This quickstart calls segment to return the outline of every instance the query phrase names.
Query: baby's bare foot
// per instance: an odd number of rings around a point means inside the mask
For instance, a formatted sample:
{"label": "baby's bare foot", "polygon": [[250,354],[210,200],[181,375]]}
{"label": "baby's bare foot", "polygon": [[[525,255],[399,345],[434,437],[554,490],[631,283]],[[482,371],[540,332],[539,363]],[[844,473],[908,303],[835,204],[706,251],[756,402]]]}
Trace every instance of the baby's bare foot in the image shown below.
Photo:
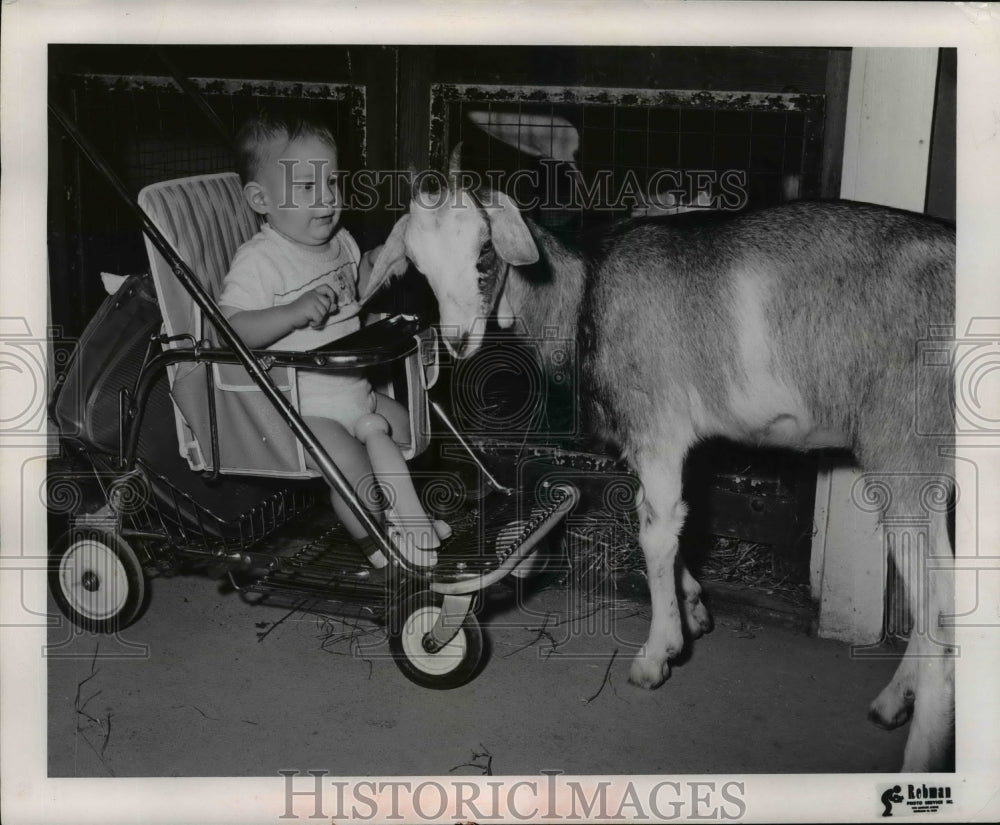
{"label": "baby's bare foot", "polygon": [[[428,537],[410,532],[405,532],[403,528],[390,524],[388,528],[389,537],[406,560],[414,566],[428,568],[436,565],[438,559],[436,551],[426,547]],[[437,541],[436,535],[433,541]]]}

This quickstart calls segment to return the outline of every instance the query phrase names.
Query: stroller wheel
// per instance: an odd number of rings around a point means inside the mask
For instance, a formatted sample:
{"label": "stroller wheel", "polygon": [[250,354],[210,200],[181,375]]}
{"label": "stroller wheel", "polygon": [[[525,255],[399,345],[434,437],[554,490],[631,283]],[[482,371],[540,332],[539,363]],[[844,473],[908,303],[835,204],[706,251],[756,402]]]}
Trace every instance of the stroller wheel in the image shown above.
{"label": "stroller wheel", "polygon": [[112,532],[98,527],[73,527],[62,536],[50,554],[48,575],[50,588],[59,608],[68,619],[85,630],[100,633],[111,633],[126,627],[138,616],[145,597],[145,583],[141,565],[131,547]]}
{"label": "stroller wheel", "polygon": [[478,671],[484,652],[483,635],[478,621],[471,611],[464,618],[456,634],[445,645],[435,652],[429,652],[427,643],[428,635],[440,616],[442,610],[440,597],[423,589],[400,602],[393,612],[389,630],[389,646],[398,667],[408,679],[424,687],[441,690],[456,688],[470,681]]}

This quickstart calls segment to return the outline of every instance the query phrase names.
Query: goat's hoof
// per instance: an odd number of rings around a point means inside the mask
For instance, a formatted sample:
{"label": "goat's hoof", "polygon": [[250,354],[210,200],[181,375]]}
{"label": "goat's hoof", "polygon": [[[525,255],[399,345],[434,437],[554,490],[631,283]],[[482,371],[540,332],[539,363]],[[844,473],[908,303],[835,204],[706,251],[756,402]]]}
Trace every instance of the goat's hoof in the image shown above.
{"label": "goat's hoof", "polygon": [[636,686],[646,689],[654,689],[660,686],[668,677],[671,670],[667,659],[660,660],[647,657],[638,657],[633,661],[630,671],[629,681]]}
{"label": "goat's hoof", "polygon": [[882,729],[891,730],[899,727],[909,721],[913,713],[914,697],[913,692],[908,690],[902,693],[894,692],[890,695],[881,695],[873,701],[869,709],[868,717],[871,722]]}
{"label": "goat's hoof", "polygon": [[694,639],[700,638],[704,634],[711,632],[713,628],[713,621],[711,615],[708,610],[702,602],[699,600],[693,603],[688,603],[687,618],[687,626],[690,636]]}

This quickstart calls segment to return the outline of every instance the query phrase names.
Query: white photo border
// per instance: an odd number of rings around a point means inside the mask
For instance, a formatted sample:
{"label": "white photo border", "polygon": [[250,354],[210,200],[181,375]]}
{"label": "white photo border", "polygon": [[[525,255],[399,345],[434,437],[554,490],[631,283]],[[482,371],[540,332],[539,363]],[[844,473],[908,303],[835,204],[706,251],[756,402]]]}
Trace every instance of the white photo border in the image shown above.
{"label": "white photo border", "polygon": [[[354,44],[452,44],[820,46],[955,47],[958,51],[958,330],[974,317],[1000,316],[1000,245],[996,241],[1000,202],[1000,10],[990,4],[908,3],[698,2],[475,2],[367,3],[195,1],[144,3],[4,0],[0,106],[3,173],[0,214],[0,316],[25,318],[31,331],[46,330],[46,227],[47,47],[51,43]],[[286,805],[283,777],[196,779],[48,779],[46,760],[46,661],[39,653],[46,642],[44,626],[18,627],[19,599],[0,599],[3,803],[4,822],[280,822]],[[937,821],[995,821],[1000,818],[998,627],[961,628],[957,713],[962,749],[952,785],[958,789],[955,809],[938,813]],[[874,818],[873,788],[896,780],[895,774],[714,777],[745,782],[746,821],[867,821]],[[4,546],[0,562],[0,587],[18,588],[25,547],[46,547],[44,511],[21,513],[19,482],[23,463],[43,453],[45,448],[21,446],[0,434],[0,537],[19,537],[21,547]],[[996,496],[997,460],[979,454],[980,548],[1000,548],[997,515],[988,505]],[[983,549],[978,595],[984,613],[1000,620],[997,553]],[[608,777],[618,783],[632,779],[641,795],[662,777]],[[1000,410],[994,381],[985,402]],[[544,777],[506,777],[506,782],[541,781]],[[297,814],[306,822],[311,811],[306,799]]]}

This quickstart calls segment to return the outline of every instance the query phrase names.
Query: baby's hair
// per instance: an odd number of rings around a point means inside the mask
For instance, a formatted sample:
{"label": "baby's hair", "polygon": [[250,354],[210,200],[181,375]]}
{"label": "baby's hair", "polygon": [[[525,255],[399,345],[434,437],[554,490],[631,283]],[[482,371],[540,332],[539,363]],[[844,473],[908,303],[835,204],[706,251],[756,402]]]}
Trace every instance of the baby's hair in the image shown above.
{"label": "baby's hair", "polygon": [[327,143],[333,148],[337,147],[336,139],[328,128],[307,117],[278,115],[267,113],[259,113],[246,121],[237,134],[234,142],[237,161],[237,170],[244,185],[255,179],[264,163],[268,161],[268,145],[276,139],[283,139],[289,142],[303,136],[315,137]]}

